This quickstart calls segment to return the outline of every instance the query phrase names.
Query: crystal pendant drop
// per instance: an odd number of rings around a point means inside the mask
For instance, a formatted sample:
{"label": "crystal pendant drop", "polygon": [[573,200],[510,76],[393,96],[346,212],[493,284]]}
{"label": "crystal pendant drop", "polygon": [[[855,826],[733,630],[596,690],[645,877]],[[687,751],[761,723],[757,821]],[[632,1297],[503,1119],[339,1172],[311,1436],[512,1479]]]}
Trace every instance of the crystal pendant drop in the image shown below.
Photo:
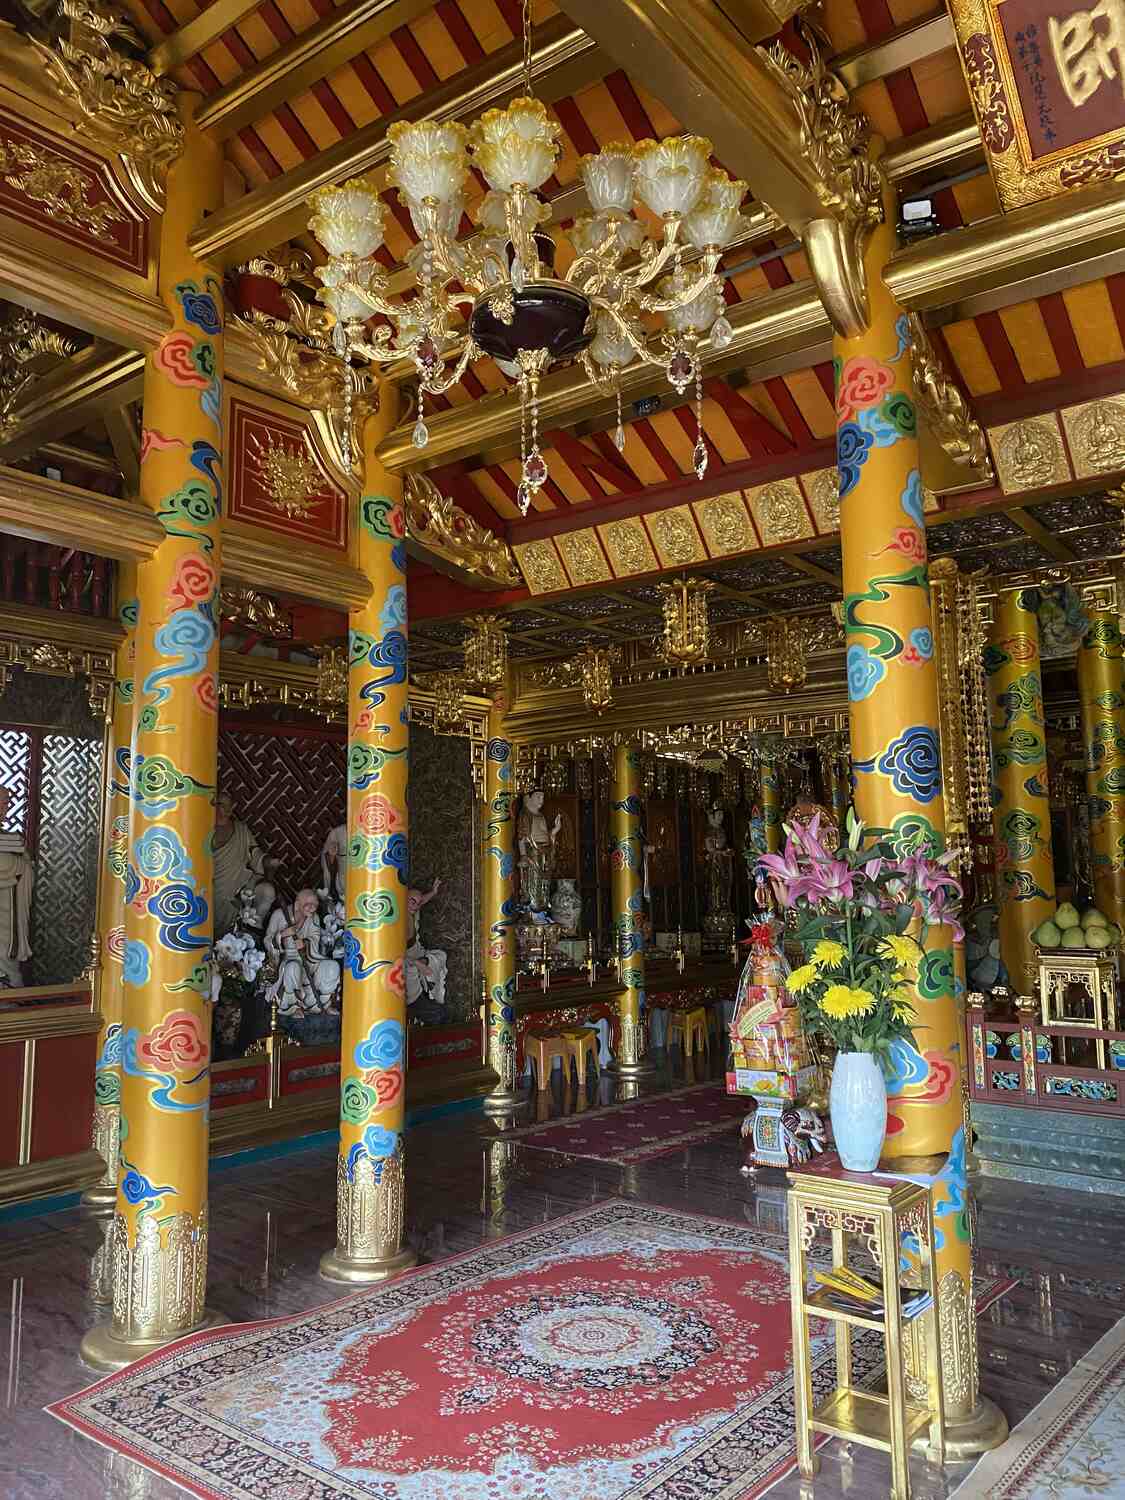
{"label": "crystal pendant drop", "polygon": [[525,273],[521,259],[517,255],[513,259],[510,271],[511,286],[516,293],[523,292],[525,285]]}
{"label": "crystal pendant drop", "polygon": [[620,453],[624,453],[626,440],[623,425],[619,422],[615,431],[613,440],[616,448]]}
{"label": "crystal pendant drop", "polygon": [[546,463],[537,447],[529,453],[523,464],[522,473],[524,482],[534,491],[539,489],[545,482],[548,477],[548,471]]}
{"label": "crystal pendant drop", "polygon": [[348,345],[347,333],[343,324],[337,320],[333,328],[331,338],[334,351],[338,354],[342,355],[346,353]]}
{"label": "crystal pendant drop", "polygon": [[701,435],[697,440],[693,450],[693,466],[698,479],[702,480],[708,467],[708,450]]}
{"label": "crystal pendant drop", "polygon": [[412,431],[412,442],[415,447],[421,449],[427,446],[429,434],[428,429],[421,415],[420,414]]}
{"label": "crystal pendant drop", "polygon": [[530,486],[525,481],[521,481],[517,490],[517,503],[519,507],[521,515],[526,516],[531,504],[533,496],[533,492]]}
{"label": "crystal pendant drop", "polygon": [[682,393],[690,383],[694,374],[694,362],[689,354],[681,350],[675,353],[669,362],[668,369],[668,376],[671,383],[678,392]]}
{"label": "crystal pendant drop", "polygon": [[711,329],[711,341],[713,346],[718,349],[726,348],[732,342],[734,335],[733,328],[725,315],[720,315],[715,321]]}

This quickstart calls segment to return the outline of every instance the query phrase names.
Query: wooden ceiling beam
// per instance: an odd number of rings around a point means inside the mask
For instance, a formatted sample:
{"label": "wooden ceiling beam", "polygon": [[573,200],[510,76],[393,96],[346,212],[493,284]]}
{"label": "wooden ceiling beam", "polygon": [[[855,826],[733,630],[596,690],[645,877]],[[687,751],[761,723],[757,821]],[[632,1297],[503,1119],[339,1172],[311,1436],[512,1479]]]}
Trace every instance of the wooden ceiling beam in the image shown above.
{"label": "wooden ceiling beam", "polygon": [[1013,522],[1017,525],[1052,557],[1063,563],[1070,563],[1076,561],[1076,554],[1063,540],[1052,533],[1021,506],[1015,505],[1007,512]]}
{"label": "wooden ceiling beam", "polygon": [[68,358],[31,385],[27,398],[17,405],[12,415],[12,429],[0,445],[0,461],[9,463],[32,453],[44,445],[68,436],[96,417],[103,416],[142,396],[145,356],[140,352],[94,343]]}
{"label": "wooden ceiling beam", "polygon": [[130,404],[124,403],[107,409],[104,413],[104,421],[114,455],[124,481],[126,493],[133,496],[139,492],[140,470],[140,437]]}
{"label": "wooden ceiling beam", "polygon": [[[487,109],[505,104],[522,89],[522,44],[513,42],[391,115],[380,118],[279,177],[215,212],[188,237],[191,251],[200,261],[220,267],[228,267],[305,231],[309,215],[308,198],[314,189],[365,173],[385,174],[390,152],[386,131],[397,119],[471,120]],[[578,91],[603,77],[609,65],[593,41],[564,17],[556,14],[535,31],[531,68],[538,96],[548,103]]]}
{"label": "wooden ceiling beam", "polygon": [[901,26],[874,44],[867,44],[839,55],[831,60],[831,68],[851,91],[956,46],[956,39],[952,21],[948,11],[943,7],[928,16]]}
{"label": "wooden ceiling beam", "polygon": [[156,76],[164,76],[185,63],[221,37],[226,32],[259,8],[262,0],[211,0],[197,16],[151,47],[148,56],[148,65]]}
{"label": "wooden ceiling beam", "polygon": [[137,503],[118,499],[6,466],[0,466],[0,529],[10,535],[124,561],[147,562],[166,533],[153,513]]}
{"label": "wooden ceiling beam", "polygon": [[384,41],[396,30],[432,8],[432,0],[354,0],[333,10],[204,101],[196,116],[199,127],[224,140],[301,94],[353,58]]}

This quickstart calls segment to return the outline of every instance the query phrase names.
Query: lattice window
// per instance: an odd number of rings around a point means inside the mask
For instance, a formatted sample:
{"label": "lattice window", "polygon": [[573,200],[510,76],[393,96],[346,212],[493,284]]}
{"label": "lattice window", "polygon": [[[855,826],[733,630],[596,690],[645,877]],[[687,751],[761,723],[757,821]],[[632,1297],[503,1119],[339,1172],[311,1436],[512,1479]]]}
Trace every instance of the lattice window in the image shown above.
{"label": "lattice window", "polygon": [[71,981],[88,965],[96,908],[96,867],[99,844],[101,742],[70,735],[50,732],[43,735],[39,798],[35,885],[32,906],[33,978],[39,984]]}
{"label": "lattice window", "polygon": [[259,730],[239,727],[219,731],[219,786],[233,797],[236,816],[250,825],[264,854],[280,860],[279,881],[288,897],[303,885],[319,886],[321,878],[320,852],[328,832],[345,819],[345,769],[346,749],[342,736],[292,734],[278,728]]}
{"label": "lattice window", "polygon": [[3,831],[19,833],[27,842],[29,838],[29,813],[33,758],[33,735],[26,729],[3,728],[0,732],[0,785],[8,789],[11,794],[10,804],[2,825]]}

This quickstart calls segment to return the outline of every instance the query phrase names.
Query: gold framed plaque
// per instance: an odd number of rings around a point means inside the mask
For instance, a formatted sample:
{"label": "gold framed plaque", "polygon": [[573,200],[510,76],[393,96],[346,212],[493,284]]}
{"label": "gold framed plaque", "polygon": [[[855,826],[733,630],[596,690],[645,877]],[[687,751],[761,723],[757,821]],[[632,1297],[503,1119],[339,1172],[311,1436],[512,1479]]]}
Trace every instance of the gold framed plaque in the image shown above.
{"label": "gold framed plaque", "polygon": [[1085,7],[1080,0],[950,0],[962,63],[1001,205],[1006,210],[1053,197],[1065,190],[1117,177],[1125,168],[1125,0],[1099,0]]}

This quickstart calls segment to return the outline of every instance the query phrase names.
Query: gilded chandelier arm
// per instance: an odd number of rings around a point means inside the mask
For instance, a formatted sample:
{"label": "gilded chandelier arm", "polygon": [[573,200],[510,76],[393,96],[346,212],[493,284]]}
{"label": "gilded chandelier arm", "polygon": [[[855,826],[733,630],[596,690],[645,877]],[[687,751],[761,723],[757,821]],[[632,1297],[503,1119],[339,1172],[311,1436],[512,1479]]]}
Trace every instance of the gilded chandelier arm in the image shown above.
{"label": "gilded chandelier arm", "polygon": [[420,387],[429,394],[442,394],[460,381],[471,361],[479,355],[480,351],[471,338],[467,339],[456,362],[443,377],[430,376],[420,380]]}

